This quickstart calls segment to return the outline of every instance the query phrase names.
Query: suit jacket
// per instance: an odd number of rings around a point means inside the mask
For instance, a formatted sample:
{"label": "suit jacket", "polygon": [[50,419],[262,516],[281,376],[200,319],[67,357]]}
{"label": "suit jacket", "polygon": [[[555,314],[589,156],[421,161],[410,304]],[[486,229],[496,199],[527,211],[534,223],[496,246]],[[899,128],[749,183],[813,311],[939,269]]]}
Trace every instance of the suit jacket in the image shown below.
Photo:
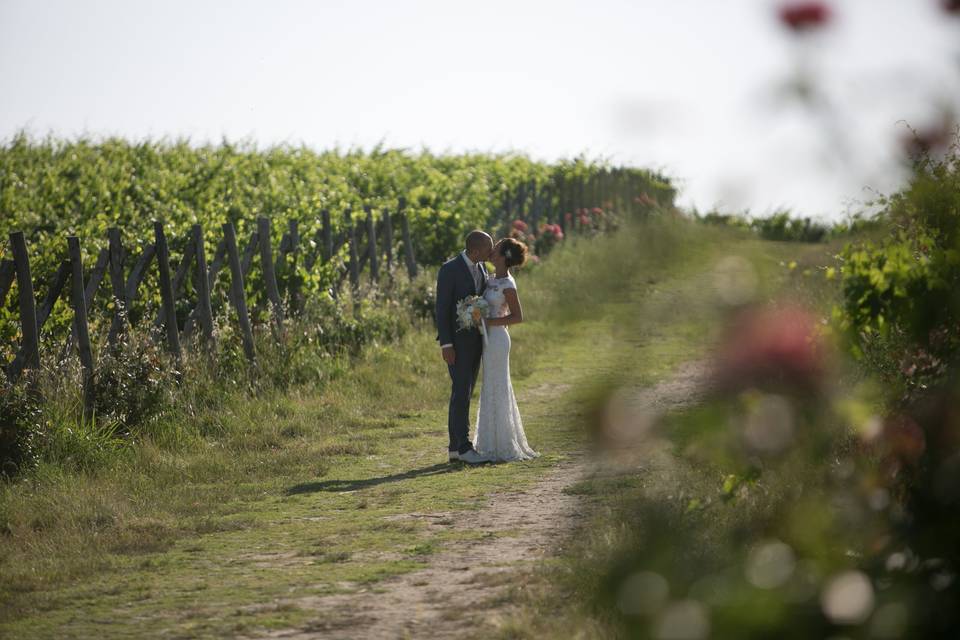
{"label": "suit jacket", "polygon": [[[471,295],[482,295],[485,289],[487,274],[482,262],[478,265],[481,273],[481,286],[479,291],[476,289],[474,279],[461,253],[458,254],[442,265],[438,273],[437,282],[435,317],[438,333],[438,340],[441,345],[454,343],[458,328],[456,316],[456,306],[459,301]],[[474,328],[471,333],[480,333]]]}

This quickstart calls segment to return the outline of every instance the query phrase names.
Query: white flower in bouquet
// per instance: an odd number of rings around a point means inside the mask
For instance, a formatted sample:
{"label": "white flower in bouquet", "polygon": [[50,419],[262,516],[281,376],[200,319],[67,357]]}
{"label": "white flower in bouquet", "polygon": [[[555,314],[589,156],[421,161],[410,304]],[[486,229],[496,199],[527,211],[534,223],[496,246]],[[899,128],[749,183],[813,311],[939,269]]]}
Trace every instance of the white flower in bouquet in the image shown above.
{"label": "white flower in bouquet", "polygon": [[486,334],[484,322],[485,318],[489,317],[489,304],[483,297],[474,295],[466,297],[458,302],[456,310],[458,325],[460,330],[475,328],[480,330],[486,343]]}

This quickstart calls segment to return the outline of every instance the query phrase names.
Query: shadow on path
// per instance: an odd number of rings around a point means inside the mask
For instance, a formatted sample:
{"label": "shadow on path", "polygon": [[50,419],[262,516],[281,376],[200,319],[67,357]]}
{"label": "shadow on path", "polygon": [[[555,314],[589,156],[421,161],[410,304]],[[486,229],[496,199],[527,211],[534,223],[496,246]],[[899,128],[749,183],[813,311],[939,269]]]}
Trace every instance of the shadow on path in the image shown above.
{"label": "shadow on path", "polygon": [[316,492],[338,492],[353,491],[404,480],[444,474],[461,470],[461,465],[446,463],[441,463],[400,473],[381,477],[356,480],[331,480],[297,484],[285,490],[285,495],[292,495]]}

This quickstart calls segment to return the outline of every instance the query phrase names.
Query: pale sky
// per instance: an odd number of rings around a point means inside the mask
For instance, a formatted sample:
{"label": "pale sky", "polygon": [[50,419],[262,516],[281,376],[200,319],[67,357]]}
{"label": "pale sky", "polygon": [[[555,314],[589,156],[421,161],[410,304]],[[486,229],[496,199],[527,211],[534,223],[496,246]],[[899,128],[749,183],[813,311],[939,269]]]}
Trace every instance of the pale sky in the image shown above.
{"label": "pale sky", "polygon": [[[935,0],[832,0],[836,19],[827,31],[799,42],[777,23],[775,0],[565,0],[406,1],[0,0],[0,139],[7,140],[19,130],[62,137],[119,135],[133,140],[189,137],[194,143],[251,140],[264,147],[280,142],[317,148],[385,145],[437,151],[521,151],[544,161],[580,154],[662,170],[679,179],[682,204],[763,213],[784,205],[803,215],[839,218],[850,202],[870,197],[864,187],[890,192],[902,178],[897,141],[906,129],[901,119],[921,128],[936,117],[938,104],[960,110],[960,18],[945,18]],[[830,106],[816,113],[785,96],[783,89],[800,60],[813,69]]]}

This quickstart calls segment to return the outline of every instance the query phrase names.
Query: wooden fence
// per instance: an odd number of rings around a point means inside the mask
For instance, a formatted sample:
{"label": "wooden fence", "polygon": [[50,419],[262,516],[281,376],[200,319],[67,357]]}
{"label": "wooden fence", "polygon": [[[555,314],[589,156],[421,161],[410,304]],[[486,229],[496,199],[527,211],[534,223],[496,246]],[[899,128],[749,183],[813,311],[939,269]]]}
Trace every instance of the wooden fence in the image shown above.
{"label": "wooden fence", "polygon": [[[183,245],[181,259],[173,265],[163,223],[155,220],[153,238],[135,258],[123,245],[119,228],[108,229],[107,246],[100,249],[92,267],[84,269],[79,237],[67,237],[67,257],[49,280],[43,300],[37,305],[25,236],[20,230],[9,235],[12,258],[0,261],[0,307],[4,306],[8,294],[16,282],[22,339],[12,361],[5,366],[8,382],[15,383],[26,370],[40,367],[40,334],[68,282],[73,325],[60,353],[61,362],[76,348],[82,368],[85,414],[93,410],[94,361],[87,316],[103,280],[108,277],[114,307],[107,339],[110,346],[116,346],[125,332],[132,330],[130,313],[149,270],[155,265],[161,300],[152,323],[167,349],[178,362],[182,357],[181,338],[199,333],[201,344],[213,345],[214,331],[211,291],[224,267],[229,272],[230,284],[227,301],[234,309],[246,358],[254,364],[256,357],[244,283],[258,261],[263,291],[272,311],[274,333],[279,339],[285,313],[299,313],[305,301],[294,277],[282,292],[276,277],[285,261],[300,262],[307,273],[337,257],[346,244],[349,258],[336,264],[335,295],[348,278],[352,292],[359,290],[361,273],[367,268],[372,284],[381,279],[381,267],[389,275],[394,271],[396,241],[394,229],[398,223],[405,268],[411,280],[419,272],[403,198],[396,213],[382,212],[378,221],[368,206],[364,220],[355,223],[351,209],[343,212],[343,223],[335,234],[329,210],[322,210],[317,233],[305,251],[296,220],[290,220],[274,254],[270,219],[261,216],[243,247],[239,246],[235,226],[230,222],[221,226],[222,236],[209,263],[205,251],[202,225],[193,225]],[[577,233],[578,215],[570,215],[589,203],[602,204],[615,195],[632,207],[632,195],[641,192],[635,176],[608,170],[591,179],[543,185],[530,182],[504,197],[499,218],[508,226],[513,218],[525,219],[536,229],[541,221],[559,223],[566,233]],[[196,301],[181,328],[176,313],[177,302],[184,299],[187,279],[192,271]]]}

